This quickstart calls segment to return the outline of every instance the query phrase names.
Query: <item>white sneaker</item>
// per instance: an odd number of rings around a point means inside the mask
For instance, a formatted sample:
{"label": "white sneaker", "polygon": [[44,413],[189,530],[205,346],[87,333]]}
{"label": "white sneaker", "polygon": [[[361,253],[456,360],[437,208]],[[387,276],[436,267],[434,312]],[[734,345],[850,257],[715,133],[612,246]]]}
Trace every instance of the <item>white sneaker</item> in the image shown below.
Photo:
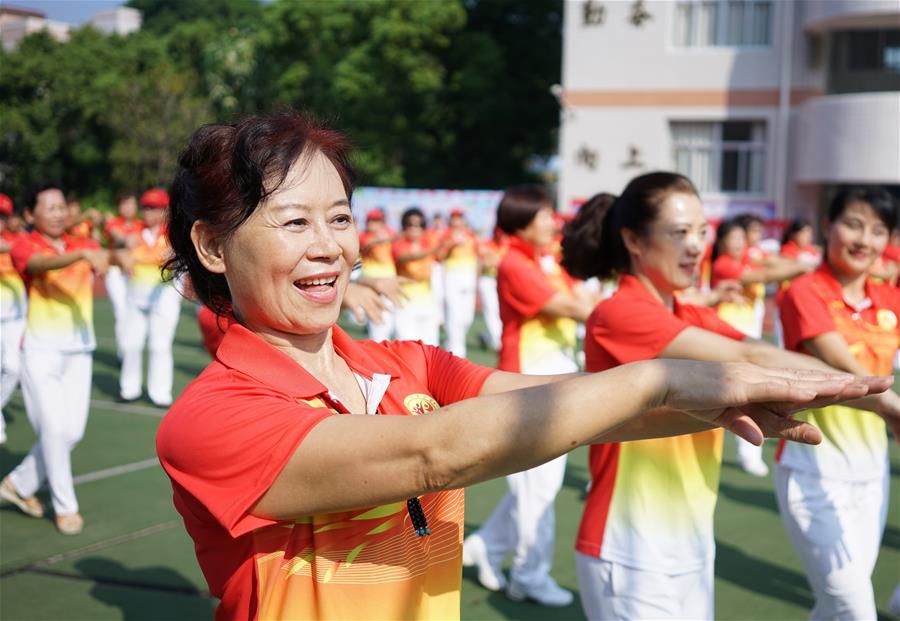
{"label": "white sneaker", "polygon": [[570,605],[574,600],[573,593],[559,586],[552,577],[547,576],[545,580],[535,587],[526,587],[512,580],[507,588],[506,593],[511,600],[519,602],[529,599],[548,607],[564,607]]}
{"label": "white sneaker", "polygon": [[463,553],[463,567],[476,566],[478,570],[478,580],[485,589],[492,591],[499,591],[506,587],[506,580],[501,570],[493,566],[489,559],[485,542],[478,534],[472,534],[464,540]]}
{"label": "white sneaker", "polygon": [[757,460],[740,460],[740,464],[743,470],[747,473],[757,477],[766,477],[769,473],[769,469],[765,462],[761,459]]}

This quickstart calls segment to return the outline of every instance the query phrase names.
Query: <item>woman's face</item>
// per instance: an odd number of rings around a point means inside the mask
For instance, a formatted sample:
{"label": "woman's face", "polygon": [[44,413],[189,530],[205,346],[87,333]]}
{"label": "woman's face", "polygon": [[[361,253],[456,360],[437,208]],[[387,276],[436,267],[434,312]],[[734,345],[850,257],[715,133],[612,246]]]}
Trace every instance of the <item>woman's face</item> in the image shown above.
{"label": "woman's face", "polygon": [[337,170],[325,156],[317,152],[308,158],[302,157],[293,165],[281,187],[262,202],[250,217],[222,244],[224,271],[237,315],[252,331],[293,335],[320,334],[336,324],[352,267],[359,256],[358,234],[353,220],[347,195]]}
{"label": "woman's face", "polygon": [[802,248],[811,245],[813,240],[813,234],[812,227],[809,225],[804,226],[794,234],[793,238],[796,244]]}
{"label": "woman's face", "polygon": [[36,204],[31,212],[33,224],[39,232],[53,239],[58,239],[64,233],[69,222],[70,210],[66,203],[65,198],[61,190],[51,188],[40,192],[36,198]]}
{"label": "woman's face", "polygon": [[167,209],[152,207],[143,207],[142,212],[142,219],[146,227],[153,229],[161,225],[166,218],[167,213]]}
{"label": "woman's face", "polygon": [[723,252],[738,260],[742,258],[747,246],[747,235],[741,227],[733,227],[720,242],[721,248]]}
{"label": "woman's face", "polygon": [[120,216],[127,220],[132,220],[136,215],[138,206],[137,199],[133,196],[127,196],[120,201],[118,205],[118,212]]}
{"label": "woman's face", "polygon": [[404,234],[407,239],[412,242],[418,242],[423,238],[425,229],[425,222],[424,218],[418,215],[410,215],[405,223],[403,231]]}
{"label": "woman's face", "polygon": [[623,238],[630,253],[633,273],[647,277],[660,293],[669,294],[693,285],[706,247],[707,223],[700,200],[695,194],[673,193],[661,202],[656,219],[649,224],[646,235],[638,235],[628,230],[623,230]]}
{"label": "woman's face", "polygon": [[554,211],[551,206],[547,206],[540,209],[526,228],[519,231],[517,235],[537,248],[543,248],[551,244],[554,238],[556,231],[556,224],[554,218]]}
{"label": "woman's face", "polygon": [[761,222],[755,221],[751,221],[747,226],[745,233],[746,239],[746,244],[750,246],[756,246],[763,238],[765,230],[764,226]]}
{"label": "woman's face", "polygon": [[826,233],[828,244],[827,252],[829,265],[837,274],[849,277],[855,277],[868,272],[872,265],[882,254],[887,244],[890,232],[872,207],[866,202],[854,201],[847,205],[843,212],[835,222],[829,223]]}

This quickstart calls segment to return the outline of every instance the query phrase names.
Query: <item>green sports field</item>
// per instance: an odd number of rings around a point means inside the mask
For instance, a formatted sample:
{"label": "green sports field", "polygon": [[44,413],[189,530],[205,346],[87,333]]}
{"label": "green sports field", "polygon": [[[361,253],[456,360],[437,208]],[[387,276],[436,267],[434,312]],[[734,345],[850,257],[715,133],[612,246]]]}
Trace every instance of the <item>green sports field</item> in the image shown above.
{"label": "green sports field", "polygon": [[[112,316],[106,300],[99,300],[95,317],[100,347],[94,357],[94,380],[90,419],[85,437],[72,455],[81,510],[87,523],[83,534],[74,538],[58,535],[50,518],[38,520],[25,516],[9,505],[0,506],[0,620],[66,619],[210,619],[216,602],[208,595],[189,540],[171,503],[169,484],[155,459],[154,434],[163,412],[146,403],[117,405],[117,367],[112,336]],[[771,478],[757,479],[744,474],[733,462],[733,446],[727,444],[717,516],[716,612],[721,619],[805,619],[813,601],[798,561],[782,529],[771,489]],[[572,547],[587,480],[586,451],[582,449],[571,455],[564,487],[557,501],[557,550],[554,574],[563,586],[577,590]],[[583,619],[579,605],[553,611],[530,604],[517,604],[479,587],[472,571],[465,570],[462,593],[462,619]],[[891,512],[873,580],[881,618],[887,619],[886,602],[900,575],[900,450],[891,446]],[[180,391],[209,361],[200,341],[192,308],[184,307],[175,344],[176,390]],[[0,448],[0,474],[4,475],[24,457],[34,438],[18,393],[6,410],[10,440]],[[504,481],[493,481],[467,490],[467,532],[478,527],[505,489]],[[494,357],[480,351],[471,338],[472,360],[491,365]],[[767,457],[771,464],[771,445]]]}

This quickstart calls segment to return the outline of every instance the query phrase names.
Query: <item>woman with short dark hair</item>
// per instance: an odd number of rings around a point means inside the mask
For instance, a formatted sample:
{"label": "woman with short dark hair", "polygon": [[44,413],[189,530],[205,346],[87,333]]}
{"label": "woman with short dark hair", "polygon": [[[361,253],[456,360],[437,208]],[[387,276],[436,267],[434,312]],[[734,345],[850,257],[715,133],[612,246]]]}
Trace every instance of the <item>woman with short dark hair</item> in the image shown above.
{"label": "woman with short dark hair", "polygon": [[[814,423],[826,432],[824,442],[811,452],[789,445],[778,447],[775,483],[779,509],[788,534],[803,564],[815,598],[811,619],[874,619],[877,615],[871,580],[887,515],[889,474],[885,422],[870,412],[843,406],[807,410],[797,417]],[[900,291],[888,283],[879,283],[868,275],[873,264],[881,257],[897,219],[897,204],[888,192],[879,188],[850,188],[838,194],[829,206],[825,228],[826,252],[823,263],[815,272],[794,280],[784,296],[780,312],[786,348],[809,354],[838,369],[861,375],[891,373],[899,344]]]}
{"label": "woman with short dark hair", "polygon": [[[498,268],[497,284],[502,330],[498,369],[530,375],[560,375],[579,371],[575,360],[576,322],[585,320],[592,308],[573,294],[570,280],[549,250],[556,232],[555,213],[550,197],[542,187],[530,183],[509,188],[504,194],[497,209],[496,226],[507,235],[507,248]],[[574,600],[571,592],[559,586],[550,575],[555,547],[555,525],[554,502],[563,482],[566,460],[564,455],[541,466],[507,476],[509,490],[480,529],[465,540],[464,563],[478,566],[479,582],[491,591],[505,588],[508,596],[515,600],[530,599],[547,606],[566,606]],[[508,584],[499,566],[510,552],[514,554]]]}
{"label": "woman with short dark hair", "polygon": [[[459,616],[464,485],[537,466],[581,444],[599,439],[618,440],[724,425],[758,441],[765,434],[811,442],[820,440],[815,428],[785,418],[795,403],[856,397],[888,386],[885,380],[860,381],[848,375],[763,370],[752,366],[659,361],[636,364],[593,376],[569,378],[528,377],[480,367],[420,342],[355,342],[336,325],[342,298],[358,255],[358,235],[349,206],[353,180],[345,138],[296,114],[278,114],[199,128],[181,156],[171,195],[169,234],[175,256],[168,266],[177,274],[188,273],[198,296],[211,309],[234,316],[213,361],[186,389],[159,425],[157,450],[212,594],[221,599],[216,618],[451,618]],[[647,416],[661,422],[648,433]]]}

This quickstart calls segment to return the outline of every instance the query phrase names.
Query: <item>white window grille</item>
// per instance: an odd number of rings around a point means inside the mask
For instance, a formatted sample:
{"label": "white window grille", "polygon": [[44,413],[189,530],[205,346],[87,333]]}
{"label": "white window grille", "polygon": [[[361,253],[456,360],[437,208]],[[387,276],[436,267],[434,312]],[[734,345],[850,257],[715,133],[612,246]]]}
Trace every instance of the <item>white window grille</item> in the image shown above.
{"label": "white window grille", "polygon": [[671,122],[674,167],[676,171],[690,178],[701,193],[760,194],[765,193],[766,126],[764,122],[750,121],[728,121],[724,122]]}
{"label": "white window grille", "polygon": [[740,46],[767,46],[771,44],[772,15],[772,0],[679,0],[675,7],[674,32],[674,45],[682,47]]}

